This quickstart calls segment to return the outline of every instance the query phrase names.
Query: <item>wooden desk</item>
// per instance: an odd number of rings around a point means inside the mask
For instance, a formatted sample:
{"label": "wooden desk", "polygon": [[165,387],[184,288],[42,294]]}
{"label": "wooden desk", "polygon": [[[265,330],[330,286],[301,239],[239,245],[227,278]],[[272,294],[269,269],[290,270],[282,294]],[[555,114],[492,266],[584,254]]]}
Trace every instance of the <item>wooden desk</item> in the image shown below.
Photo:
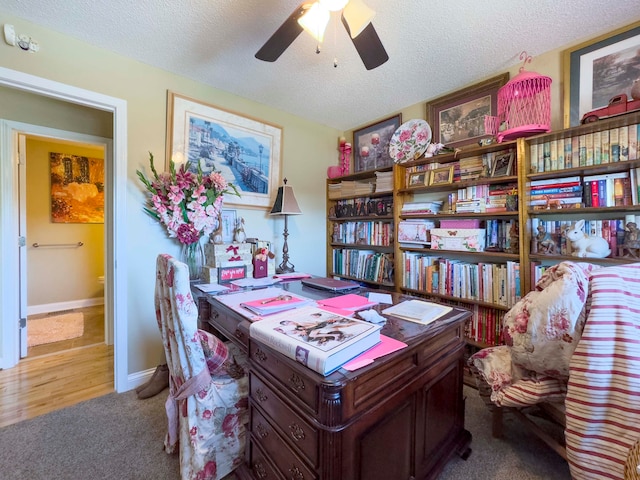
{"label": "wooden desk", "polygon": [[[372,365],[350,372],[342,369],[324,377],[249,337],[249,321],[209,295],[208,322],[212,329],[239,344],[250,356],[250,420],[246,462],[235,472],[243,480],[291,479],[296,480],[400,480],[436,478],[454,453],[466,458],[470,453],[471,434],[464,428],[463,370],[464,322],[472,314],[464,309],[456,309],[444,320],[427,327],[390,316],[381,333],[407,343],[407,348],[376,360]],[[325,298],[331,294],[290,282],[282,287],[312,298]],[[394,294],[394,302],[411,297]]]}

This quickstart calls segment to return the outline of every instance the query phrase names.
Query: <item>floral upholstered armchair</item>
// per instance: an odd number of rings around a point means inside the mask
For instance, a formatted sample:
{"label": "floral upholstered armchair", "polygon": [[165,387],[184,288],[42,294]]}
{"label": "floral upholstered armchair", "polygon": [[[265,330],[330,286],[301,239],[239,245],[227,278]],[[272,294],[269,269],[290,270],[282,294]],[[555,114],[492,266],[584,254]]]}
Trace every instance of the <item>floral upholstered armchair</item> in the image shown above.
{"label": "floral upholstered armchair", "polygon": [[505,345],[481,350],[468,360],[476,379],[480,394],[494,411],[494,434],[498,432],[496,420],[507,407],[535,429],[534,422],[527,422],[523,412],[533,405],[545,407],[545,412],[555,412],[554,419],[564,426],[564,446],[555,445],[539,431],[541,437],[567,459],[573,480],[638,479],[640,475],[636,470],[640,455],[640,337],[640,263],[608,267],[601,267],[587,263],[562,262],[548,269],[531,291],[506,313],[502,323]]}
{"label": "floral upholstered armchair", "polygon": [[157,262],[155,300],[156,316],[162,336],[170,378],[170,392],[166,404],[168,431],[164,443],[167,454],[179,451],[182,480],[217,480],[227,475],[244,461],[246,426],[248,418],[248,397],[247,358],[233,344],[223,342],[216,337],[197,328],[197,307],[191,295],[188,266],[167,255],[158,255]]}

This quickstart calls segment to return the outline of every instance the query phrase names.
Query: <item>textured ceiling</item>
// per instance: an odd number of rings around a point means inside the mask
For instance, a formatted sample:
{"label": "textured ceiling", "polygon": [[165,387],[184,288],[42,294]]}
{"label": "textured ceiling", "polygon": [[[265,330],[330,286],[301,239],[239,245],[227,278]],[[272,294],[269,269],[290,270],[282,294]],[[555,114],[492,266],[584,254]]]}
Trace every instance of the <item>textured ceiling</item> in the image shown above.
{"label": "textured ceiling", "polygon": [[[3,0],[0,4],[0,23],[4,12],[134,59],[340,130],[352,129],[391,114],[407,106],[434,98],[503,71],[520,62],[518,56],[523,50],[535,58],[530,67],[534,71],[536,55],[595,37],[640,19],[639,0],[456,0],[364,0],[377,14],[373,23],[390,57],[387,63],[371,71],[365,69],[339,20],[331,19],[322,52],[315,55],[315,41],[303,32],[274,64],[254,59],[254,54],[299,4],[301,0],[112,0],[102,2],[91,0]],[[334,56],[338,62],[338,68],[333,67]]]}

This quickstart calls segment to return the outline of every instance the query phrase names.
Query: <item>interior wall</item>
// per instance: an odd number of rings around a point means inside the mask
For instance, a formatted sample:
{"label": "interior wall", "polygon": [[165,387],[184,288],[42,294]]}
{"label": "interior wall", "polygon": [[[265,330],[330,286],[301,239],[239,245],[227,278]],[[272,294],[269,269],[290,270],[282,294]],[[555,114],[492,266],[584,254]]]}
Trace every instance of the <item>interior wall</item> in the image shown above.
{"label": "interior wall", "polygon": [[[563,91],[564,87],[562,66],[563,64],[563,51],[572,45],[568,45],[565,47],[558,49],[533,57],[532,62],[526,65],[526,70],[550,77],[552,79],[551,88],[551,126],[552,130],[559,130],[564,128],[563,121]],[[353,140],[353,131],[357,130],[395,114],[401,113],[403,122],[413,119],[427,119],[427,103],[436,99],[434,97],[412,105],[410,105],[398,112],[392,112],[379,119],[375,119],[365,125],[357,126],[345,133],[345,137]],[[519,62],[515,64],[507,67],[503,71],[494,73],[490,78],[505,72],[509,72],[511,78],[515,77],[518,73],[523,64]],[[479,79],[475,82],[466,86],[469,87],[488,79]],[[453,90],[447,93],[453,93],[459,90]]]}
{"label": "interior wall", "polygon": [[[98,281],[98,277],[104,275],[104,223],[53,223],[51,213],[51,185],[49,152],[54,152],[105,160],[103,147],[84,146],[34,137],[27,137],[26,168],[27,284],[27,305],[32,308],[49,304],[79,302],[104,296],[104,287]],[[83,247],[32,247],[35,242],[39,244],[73,244],[82,241]]]}
{"label": "interior wall", "polygon": [[[129,301],[127,306],[129,347],[128,357],[129,373],[139,372],[163,362],[164,354],[156,324],[153,303],[155,280],[155,259],[159,253],[179,254],[179,244],[167,237],[165,230],[144,213],[145,192],[136,175],[138,169],[148,169],[148,151],[153,152],[156,159],[165,158],[166,116],[166,99],[168,90],[244,115],[283,127],[283,134],[281,178],[286,177],[293,188],[303,214],[289,218],[289,255],[297,270],[320,275],[325,275],[325,180],[327,166],[338,163],[337,141],[342,132],[230,94],[181,76],[170,73],[115,54],[11,16],[3,15],[0,7],[1,22],[15,25],[16,30],[28,32],[40,42],[40,52],[33,54],[0,42],[0,66],[122,99],[127,102],[128,128],[128,163],[127,218],[116,220],[127,234],[127,271],[129,290]],[[245,230],[248,237],[256,237],[273,242],[277,263],[281,262],[283,219],[269,216],[267,209],[243,208],[224,205],[237,210],[237,215],[245,218]],[[40,96],[28,112],[20,111],[20,96],[30,95],[9,90],[14,116],[4,116],[4,99],[0,97],[2,118],[29,123],[42,124],[31,119],[39,117],[41,104],[50,102]],[[86,122],[93,126],[101,124],[99,117],[102,112],[92,112]],[[55,128],[62,128],[73,114],[69,109],[70,115],[60,114]],[[105,137],[112,136],[80,129],[68,128],[83,133],[93,133]]]}

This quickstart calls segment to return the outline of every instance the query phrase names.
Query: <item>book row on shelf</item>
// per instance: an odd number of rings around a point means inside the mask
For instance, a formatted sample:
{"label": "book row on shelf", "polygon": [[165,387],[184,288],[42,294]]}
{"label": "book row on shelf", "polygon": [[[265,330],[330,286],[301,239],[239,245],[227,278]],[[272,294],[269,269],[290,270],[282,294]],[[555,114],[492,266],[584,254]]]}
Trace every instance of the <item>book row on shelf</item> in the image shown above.
{"label": "book row on shelf", "polygon": [[339,182],[328,185],[328,199],[338,199],[341,197],[361,195],[366,195],[372,193],[378,193],[391,192],[393,189],[393,173],[391,170],[386,172],[374,171],[376,178],[360,180],[343,180]]}
{"label": "book row on shelf", "polygon": [[518,262],[510,261],[503,263],[473,263],[455,260],[436,256],[432,256],[419,252],[404,251],[402,276],[405,288],[444,295],[508,307],[513,306],[521,297],[520,280],[520,266]]}
{"label": "book row on shelf", "polygon": [[410,184],[410,178],[412,174],[425,171],[436,170],[440,168],[449,167],[453,167],[453,183],[457,182],[470,181],[492,176],[503,176],[510,175],[516,171],[515,150],[510,148],[494,152],[489,152],[479,155],[466,157],[456,161],[444,164],[436,162],[426,163],[409,167],[406,170],[405,186]]}
{"label": "book row on shelf", "polygon": [[537,173],[596,165],[634,160],[638,159],[638,146],[640,139],[640,129],[637,124],[627,126],[615,127],[605,130],[581,134],[562,139],[552,139],[539,144],[532,143],[530,153],[531,160],[530,165],[530,173]]}
{"label": "book row on shelf", "polygon": [[390,246],[393,241],[393,224],[388,221],[358,221],[354,222],[337,222],[333,224],[333,232],[332,239],[334,243],[340,243],[361,245]]}
{"label": "book row on shelf", "polygon": [[531,181],[529,205],[535,210],[554,208],[607,207],[638,205],[638,190],[640,183],[640,169],[632,168],[627,171],[607,173],[603,174],[566,177],[535,181]]}
{"label": "book row on shelf", "polygon": [[466,325],[465,334],[466,338],[478,343],[486,345],[499,345],[503,344],[503,332],[501,327],[503,318],[506,311],[489,308],[485,308],[478,306],[472,306],[473,315]]}
{"label": "book row on shelf", "polygon": [[338,275],[342,275],[350,277],[374,282],[392,284],[394,276],[394,264],[393,255],[389,253],[376,252],[371,250],[351,249],[345,248],[343,249],[333,249],[332,253],[333,261],[333,274]]}
{"label": "book row on shelf", "polygon": [[393,196],[385,196],[376,198],[364,197],[360,197],[349,199],[345,199],[337,200],[330,213],[330,217],[340,218],[344,218],[364,216],[374,216],[391,215],[393,211]]}
{"label": "book row on shelf", "polygon": [[[569,256],[573,254],[571,242],[567,240],[564,234],[565,230],[573,225],[573,221],[559,220],[544,220],[533,216],[531,223],[533,233],[530,252],[533,254],[558,255]],[[640,223],[640,215],[626,214],[624,218],[606,219],[585,219],[585,225],[584,230],[587,235],[594,237],[601,237],[606,240],[611,251],[610,258],[618,258],[624,255],[618,247],[625,244],[626,239],[630,232],[630,222],[635,227]]]}

